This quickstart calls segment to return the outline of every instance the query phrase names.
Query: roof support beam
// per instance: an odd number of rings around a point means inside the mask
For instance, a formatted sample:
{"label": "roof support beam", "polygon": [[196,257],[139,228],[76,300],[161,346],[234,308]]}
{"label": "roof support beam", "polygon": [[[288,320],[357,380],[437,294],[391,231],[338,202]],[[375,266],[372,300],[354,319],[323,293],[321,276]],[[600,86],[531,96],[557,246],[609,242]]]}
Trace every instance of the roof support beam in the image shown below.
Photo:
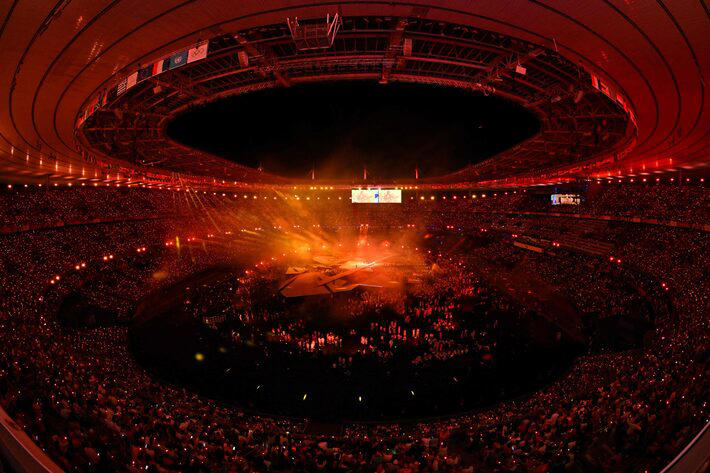
{"label": "roof support beam", "polygon": [[285,87],[289,87],[291,83],[287,75],[283,72],[277,56],[270,47],[261,45],[252,45],[249,40],[239,33],[235,33],[233,36],[244,49],[251,58],[259,60],[260,64],[256,67],[260,74],[265,77],[271,73],[279,84]]}
{"label": "roof support beam", "polygon": [[402,54],[402,44],[404,31],[408,23],[406,18],[399,18],[395,27],[390,36],[389,45],[385,54],[382,66],[382,74],[380,79],[380,83],[384,84],[388,83],[392,70],[401,67],[404,59],[398,59]]}

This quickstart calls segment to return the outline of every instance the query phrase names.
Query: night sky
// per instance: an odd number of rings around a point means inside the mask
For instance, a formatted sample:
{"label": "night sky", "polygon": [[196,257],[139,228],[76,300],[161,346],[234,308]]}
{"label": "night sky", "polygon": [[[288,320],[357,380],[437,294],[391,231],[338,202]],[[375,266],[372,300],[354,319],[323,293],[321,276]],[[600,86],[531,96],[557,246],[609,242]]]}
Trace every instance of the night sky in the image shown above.
{"label": "night sky", "polygon": [[498,153],[533,135],[540,128],[535,116],[516,104],[497,97],[456,89],[397,83],[385,85],[362,82],[330,82],[273,89],[227,98],[190,111],[179,117],[168,126],[168,135],[177,141],[252,167],[262,166],[265,171],[281,175],[300,178],[308,177],[314,164],[317,178],[361,178],[363,166],[367,166],[368,177],[386,179],[414,177],[415,164],[419,166],[421,178],[449,173]]}

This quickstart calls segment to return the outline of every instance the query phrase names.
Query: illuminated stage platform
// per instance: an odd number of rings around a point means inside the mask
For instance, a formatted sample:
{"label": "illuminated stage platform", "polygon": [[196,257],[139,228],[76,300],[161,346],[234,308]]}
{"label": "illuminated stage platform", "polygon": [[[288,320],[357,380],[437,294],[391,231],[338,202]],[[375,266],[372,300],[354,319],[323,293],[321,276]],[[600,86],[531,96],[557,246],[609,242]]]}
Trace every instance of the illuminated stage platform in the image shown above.
{"label": "illuminated stage platform", "polygon": [[294,266],[287,269],[285,282],[280,286],[279,291],[284,297],[290,298],[294,297],[317,296],[349,292],[357,288],[370,289],[384,289],[401,290],[407,285],[414,285],[420,282],[419,275],[428,270],[422,265],[404,261],[398,254],[391,254],[374,261],[367,261],[360,259],[335,261],[333,257],[327,256],[314,256],[312,264],[307,267]]}

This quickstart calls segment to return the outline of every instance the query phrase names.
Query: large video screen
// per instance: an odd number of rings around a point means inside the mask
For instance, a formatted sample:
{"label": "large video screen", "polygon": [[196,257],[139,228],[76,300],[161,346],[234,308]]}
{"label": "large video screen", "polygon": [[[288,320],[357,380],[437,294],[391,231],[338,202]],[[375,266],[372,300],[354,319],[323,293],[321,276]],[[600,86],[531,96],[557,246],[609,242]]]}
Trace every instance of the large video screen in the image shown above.
{"label": "large video screen", "polygon": [[578,194],[551,194],[551,201],[552,205],[579,205],[581,202],[581,196]]}
{"label": "large video screen", "polygon": [[351,199],[352,203],[401,203],[402,201],[401,190],[395,189],[353,189],[351,192]]}

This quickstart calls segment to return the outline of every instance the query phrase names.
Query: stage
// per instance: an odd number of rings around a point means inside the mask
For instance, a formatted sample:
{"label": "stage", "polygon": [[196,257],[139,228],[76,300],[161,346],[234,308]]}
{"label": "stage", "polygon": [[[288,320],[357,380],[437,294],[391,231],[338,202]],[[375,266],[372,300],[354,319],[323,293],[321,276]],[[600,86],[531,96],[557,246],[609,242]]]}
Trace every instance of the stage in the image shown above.
{"label": "stage", "polygon": [[298,266],[290,266],[287,270],[279,291],[284,297],[290,298],[295,297],[318,296],[349,292],[356,289],[373,290],[404,290],[406,286],[416,285],[421,282],[421,275],[429,271],[425,265],[411,260],[398,253],[389,253],[377,259],[372,260],[362,259],[339,259],[329,255],[313,256],[309,264]]}

